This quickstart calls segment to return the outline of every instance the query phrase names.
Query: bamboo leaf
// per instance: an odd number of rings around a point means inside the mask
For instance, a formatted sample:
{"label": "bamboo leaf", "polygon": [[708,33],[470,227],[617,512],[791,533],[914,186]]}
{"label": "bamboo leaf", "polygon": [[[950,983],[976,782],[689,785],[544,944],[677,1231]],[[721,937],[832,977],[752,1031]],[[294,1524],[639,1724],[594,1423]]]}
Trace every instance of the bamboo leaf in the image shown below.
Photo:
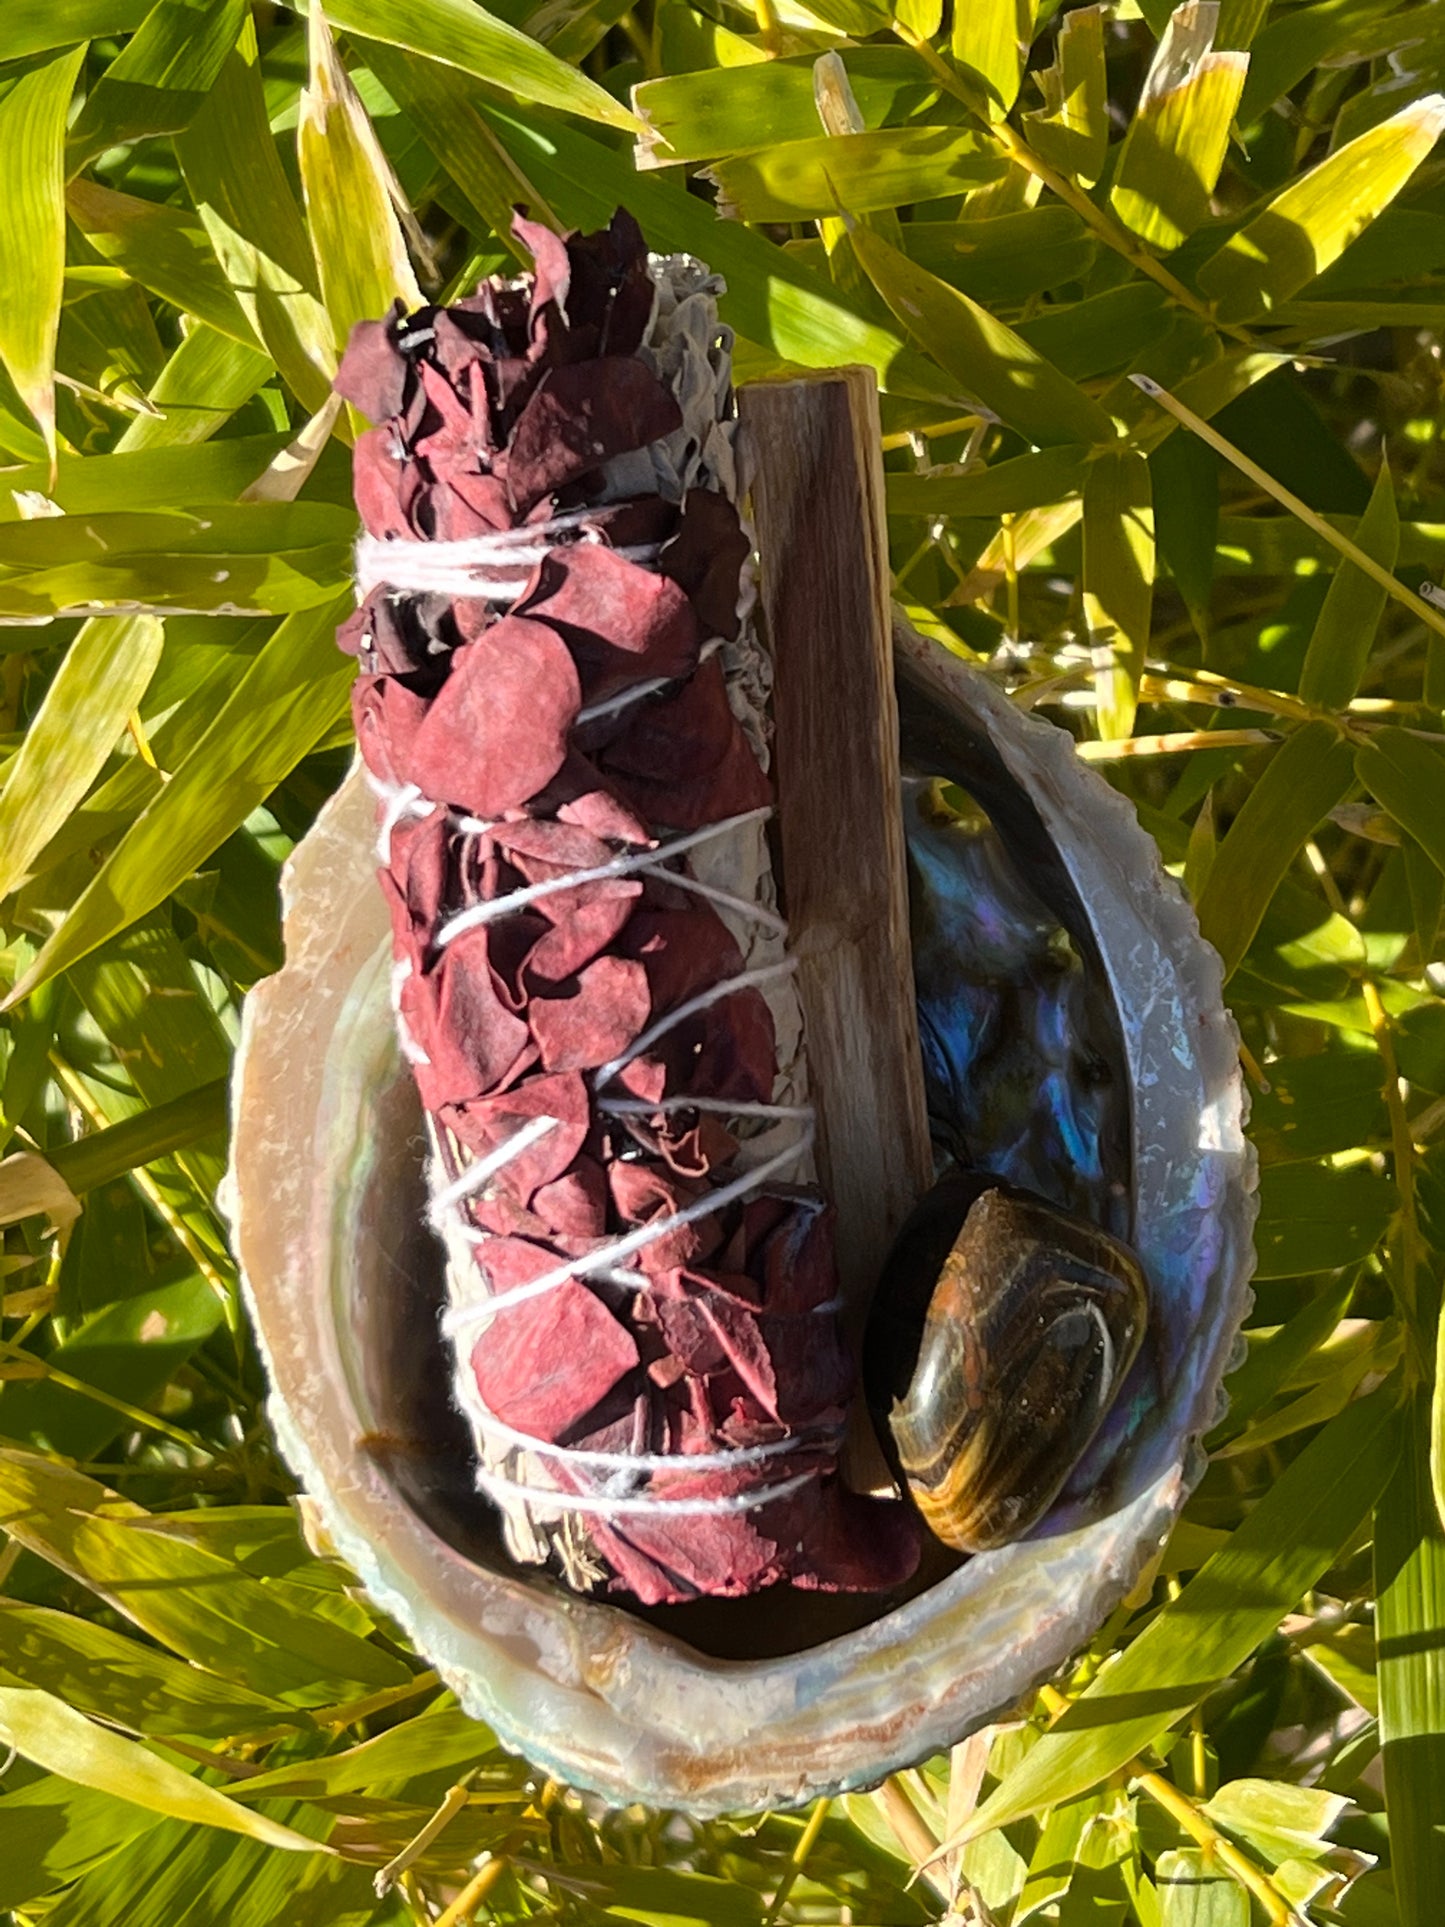
{"label": "bamboo leaf", "polygon": [[73,175],[107,148],[157,134],[177,132],[185,128],[215,81],[241,28],[245,0],[157,0],[152,10],[91,90],[66,142],[66,173]]}
{"label": "bamboo leaf", "polygon": [[1356,764],[1359,778],[1391,816],[1414,838],[1438,869],[1445,873],[1445,820],[1439,807],[1445,784],[1445,760],[1433,744],[1392,725],[1376,733],[1357,751]]}
{"label": "bamboo leaf", "polygon": [[1220,952],[1228,975],[1238,965],[1259,927],[1271,897],[1311,833],[1346,792],[1355,772],[1352,751],[1330,724],[1320,721],[1306,724],[1287,738],[1247,797],[1221,843],[1207,883],[1197,905],[1201,930]]}
{"label": "bamboo leaf", "polygon": [[[638,127],[634,117],[597,83],[560,60],[526,34],[470,0],[325,0],[325,12],[333,26],[464,71],[517,96],[632,132]],[[308,11],[306,0],[297,9]]]}
{"label": "bamboo leaf", "polygon": [[1195,1849],[1170,1849],[1160,1855],[1156,1864],[1159,1910],[1158,1927],[1250,1927],[1251,1913],[1249,1895],[1228,1873],[1220,1869],[1214,1859]]}
{"label": "bamboo leaf", "polygon": [[162,446],[192,445],[212,437],[275,372],[270,356],[201,322],[182,338],[148,395],[157,413],[136,417],[115,446],[118,454]]}
{"label": "bamboo leaf", "polygon": [[979,304],[926,272],[871,231],[859,227],[850,239],[869,278],[901,322],[968,393],[1039,446],[1078,442],[1105,445],[1114,439],[1114,425],[1097,403]]}
{"label": "bamboo leaf", "polygon": [[1290,1464],[1235,1532],[1123,1653],[1112,1659],[1058,1723],[1001,1781],[952,1845],[1079,1795],[1128,1763],[1234,1670],[1325,1571],[1383,1491],[1397,1455],[1399,1432],[1395,1387],[1391,1383],[1343,1410]]}
{"label": "bamboo leaf", "polygon": [[1118,740],[1130,736],[1149,633],[1154,581],[1154,532],[1149,466],[1136,450],[1103,454],[1089,469],[1083,491],[1083,607],[1094,656],[1098,728],[1102,741]]}
{"label": "bamboo leaf", "polygon": [[58,1230],[73,1224],[81,1208],[71,1189],[54,1166],[36,1153],[23,1150],[11,1153],[0,1162],[0,1226],[16,1223],[33,1216],[46,1215]]}
{"label": "bamboo leaf", "polygon": [[52,1775],[45,1775],[24,1786],[9,1788],[0,1806],[0,1907],[13,1908],[73,1881],[112,1856],[134,1838],[158,1825],[157,1818],[139,1807]]}
{"label": "bamboo leaf", "polygon": [[1381,125],[1360,136],[1281,191],[1270,204],[1202,265],[1198,280],[1225,320],[1237,320],[1274,309],[1324,271],[1400,192],[1445,129],[1445,95],[1429,94],[1415,101]]}
{"label": "bamboo leaf", "polygon": [[1000,177],[1005,165],[994,143],[985,135],[943,126],[880,130],[786,142],[717,163],[707,171],[719,188],[719,211],[728,219],[749,222],[785,221],[845,213],[862,214],[971,188]]}
{"label": "bamboo leaf", "polygon": [[50,1461],[12,1449],[0,1449],[0,1494],[10,1535],[72,1576],[165,1646],[208,1671],[265,1697],[284,1699],[290,1707],[320,1706],[408,1683],[408,1669],[363,1638],[311,1610],[313,1597],[287,1581],[253,1578],[234,1559],[164,1530],[165,1522],[107,1492],[98,1482]]}
{"label": "bamboo leaf", "polygon": [[301,176],[323,295],[337,347],[342,349],[354,323],[386,314],[398,298],[409,313],[422,304],[393,202],[393,192],[400,194],[371,123],[331,39],[321,5],[311,8],[308,25],[309,77],[302,95],[297,137]]}
{"label": "bamboo leaf", "polygon": [[1445,1536],[1431,1492],[1428,1395],[1422,1388],[1407,1411],[1406,1444],[1374,1517],[1380,1719],[1386,1792],[1391,1824],[1392,1863],[1401,1927],[1432,1927],[1445,1886],[1445,1835],[1439,1825],[1439,1789],[1445,1781]]}
{"label": "bamboo leaf", "polygon": [[1174,580],[1198,632],[1207,636],[1220,521],[1219,470],[1217,456],[1201,441],[1193,436],[1172,434],[1148,456],[1159,556]]}
{"label": "bamboo leaf", "polygon": [[[734,154],[817,135],[819,122],[814,97],[813,56],[768,60],[753,66],[714,68],[653,78],[633,88],[633,108],[644,128],[635,145],[635,163],[640,170]],[[840,54],[856,104],[869,130],[913,118],[926,101],[937,114],[936,90],[918,58],[909,48],[872,46],[845,49]]]}
{"label": "bamboo leaf", "polygon": [[892,514],[989,518],[1018,512],[1082,492],[1094,452],[1088,448],[1064,446],[1015,457],[963,475],[902,473],[889,473],[885,476],[887,507]]}
{"label": "bamboo leaf", "polygon": [[47,1152],[48,1160],[79,1196],[135,1169],[190,1146],[207,1137],[224,1134],[228,1124],[227,1079],[219,1078],[147,1107],[132,1117]]}
{"label": "bamboo leaf", "polygon": [[7,0],[4,15],[4,59],[17,60],[87,40],[127,33],[140,27],[156,0]]}
{"label": "bamboo leaf", "polygon": [[1035,0],[974,0],[954,8],[951,48],[955,61],[983,86],[992,118],[1002,118],[1015,103],[1032,38],[1036,8]]}
{"label": "bamboo leaf", "polygon": [[0,1742],[14,1747],[29,1760],[76,1783],[128,1801],[158,1815],[246,1835],[273,1847],[304,1852],[324,1851],[318,1843],[245,1808],[131,1740],[98,1725],[50,1693],[37,1689],[0,1686]]}
{"label": "bamboo leaf", "polygon": [[1174,11],[1158,47],[1122,147],[1110,200],[1120,219],[1144,240],[1163,249],[1174,249],[1204,224],[1209,214],[1209,199],[1217,182],[1248,67],[1247,54],[1211,50],[1219,11],[1217,0],[1189,0]]}
{"label": "bamboo leaf", "polygon": [[[1385,589],[1348,559],[1340,559],[1310,640],[1300,679],[1300,697],[1321,707],[1344,708],[1354,696],[1364,672],[1387,597]],[[1395,493],[1388,461],[1383,459],[1370,501],[1353,534],[1357,545],[1387,569],[1394,569],[1399,548],[1399,524]]]}
{"label": "bamboo leaf", "polygon": [[1072,8],[1065,15],[1058,34],[1054,64],[1036,73],[1046,101],[1044,109],[1024,115],[1030,142],[1039,154],[1061,172],[1091,187],[1103,172],[1108,145],[1109,126],[1104,38],[1104,10],[1099,4]]}
{"label": "bamboo leaf", "polygon": [[311,241],[280,162],[269,128],[254,21],[248,11],[240,35],[202,106],[175,144],[186,185],[232,290],[258,338],[263,341],[290,388],[309,413],[319,409],[328,398],[336,361],[330,320],[318,297],[319,287]]}
{"label": "bamboo leaf", "polygon": [[[444,1770],[453,1771],[499,1753],[495,1737],[485,1725],[456,1708],[440,1707],[397,1725],[381,1735],[321,1759],[298,1760],[271,1769],[247,1781],[238,1791],[243,1799],[272,1798],[279,1794],[296,1798],[313,1799],[369,1789],[379,1783],[407,1781]],[[526,1769],[517,1761],[517,1779],[522,1780]]]}
{"label": "bamboo leaf", "polygon": [[1029,296],[1082,277],[1096,258],[1095,244],[1073,210],[1060,206],[1040,206],[1025,212],[951,221],[910,221],[907,227],[908,257],[930,272],[990,308],[1026,303]]}
{"label": "bamboo leaf", "polygon": [[115,191],[94,181],[72,180],[66,195],[67,212],[95,249],[140,286],[183,311],[194,315],[234,340],[259,351],[262,345],[245,311],[226,279],[202,222],[188,212]]}
{"label": "bamboo leaf", "polygon": [[145,693],[161,652],[164,626],[152,616],[98,618],[84,624],[66,654],[8,772],[0,803],[0,897],[15,890],[33,860],[89,789]]}
{"label": "bamboo leaf", "polygon": [[0,355],[19,395],[37,422],[52,460],[56,452],[54,381],[55,355],[63,289],[65,237],[63,150],[67,110],[86,49],[79,47],[23,72],[0,100],[0,253],[8,262],[25,264],[24,276],[11,284],[0,308]]}
{"label": "bamboo leaf", "polygon": [[17,1001],[50,976],[69,967],[158,904],[224,841],[346,711],[354,672],[350,661],[335,649],[334,630],[349,606],[349,598],[302,611],[281,624],[194,750],[131,828],[46,944],[11,998]]}

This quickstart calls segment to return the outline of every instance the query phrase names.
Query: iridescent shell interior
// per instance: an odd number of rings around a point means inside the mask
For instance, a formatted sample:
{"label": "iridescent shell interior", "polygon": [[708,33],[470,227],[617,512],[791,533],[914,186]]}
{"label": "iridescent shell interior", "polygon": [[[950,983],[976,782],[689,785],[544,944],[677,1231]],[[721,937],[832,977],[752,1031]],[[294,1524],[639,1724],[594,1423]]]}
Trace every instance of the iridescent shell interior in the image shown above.
{"label": "iridescent shell interior", "polygon": [[444,1294],[442,1255],[423,1227],[423,1140],[417,1101],[393,1037],[388,920],[373,875],[374,803],[357,775],[334,798],[288,867],[286,968],[251,996],[238,1066],[230,1205],[251,1307],[272,1374],[272,1422],[327,1537],[475,1714],[550,1773],[606,1796],[711,1812],[791,1804],[870,1781],[958,1739],[1007,1707],[1088,1638],[1156,1551],[1192,1485],[1248,1298],[1254,1169],[1244,1138],[1235,1031],[1221,1004],[1219,963],[1126,803],[1076,758],[1065,734],[1020,712],[987,678],[900,626],[898,652],[920,1010],[935,1127],[945,1148],[1092,1216],[1138,1249],[1152,1287],[1149,1335],[1121,1396],[1053,1509],[1025,1542],[968,1559],[938,1557],[909,1595],[837,1600],[793,1592],[651,1611],[571,1595],[544,1574],[508,1562],[490,1505],[473,1490],[470,1437],[449,1396],[451,1373],[436,1319]]}

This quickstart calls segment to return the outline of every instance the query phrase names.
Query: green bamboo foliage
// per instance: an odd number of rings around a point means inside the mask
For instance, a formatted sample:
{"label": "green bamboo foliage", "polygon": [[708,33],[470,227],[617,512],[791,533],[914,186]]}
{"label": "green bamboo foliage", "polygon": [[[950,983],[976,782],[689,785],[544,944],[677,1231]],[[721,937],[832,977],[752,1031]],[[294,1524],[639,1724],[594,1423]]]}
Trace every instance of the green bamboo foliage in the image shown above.
{"label": "green bamboo foliage", "polygon": [[[1440,1624],[1445,1415],[1437,1286],[1445,1252],[1445,629],[1440,418],[1445,284],[1445,33],[1431,8],[1368,0],[1153,0],[1125,7],[963,0],[636,0],[8,0],[0,14],[0,888],[0,1914],[2,1926],[405,1927],[475,1919],[799,1927],[818,1920],[1056,1927],[1435,1927],[1442,1892]],[[350,419],[327,401],[338,354],[357,319],[457,293],[520,262],[513,208],[560,228],[600,225],[626,203],[660,252],[690,251],[716,268],[745,379],[858,361],[879,376],[895,595],[912,619],[1060,726],[1137,809],[1225,962],[1261,1163],[1257,1301],[1203,1479],[1158,1560],[1073,1669],[948,1758],[799,1816],[600,1816],[501,1751],[304,1531],[273,1442],[220,1209],[228,1074],[241,999],[280,960],[279,867],[346,767],[350,666],[331,638],[351,599]]]}

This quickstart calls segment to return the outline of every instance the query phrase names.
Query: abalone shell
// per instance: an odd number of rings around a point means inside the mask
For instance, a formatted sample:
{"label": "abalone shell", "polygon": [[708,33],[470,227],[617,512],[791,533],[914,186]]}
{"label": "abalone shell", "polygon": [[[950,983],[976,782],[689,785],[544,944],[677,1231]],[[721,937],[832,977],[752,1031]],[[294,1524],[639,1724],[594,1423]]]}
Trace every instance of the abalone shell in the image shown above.
{"label": "abalone shell", "polygon": [[[1071,1022],[1053,1069],[1070,1099],[1038,1115],[1005,1049],[992,1085],[960,1043],[974,983],[938,978],[928,942],[920,945],[921,998],[940,1133],[971,1160],[1088,1217],[1137,1251],[1150,1296],[1146,1337],[1105,1420],[1033,1530],[1015,1543],[968,1558],[915,1597],[876,1600],[866,1623],[840,1624],[804,1595],[728,1603],[732,1636],[688,1606],[643,1617],[513,1566],[472,1483],[468,1434],[443,1393],[450,1377],[436,1321],[442,1259],[423,1226],[420,1117],[391,1022],[387,915],[373,876],[374,804],[357,775],[330,802],[286,870],[287,965],[248,999],[237,1071],[230,1201],[237,1253],[271,1379],[270,1413],[280,1445],[305,1488],[315,1525],[477,1717],[548,1772],[618,1803],[639,1800],[706,1813],[789,1805],[871,1782],[960,1738],[1008,1708],[1087,1640],[1154,1555],[1203,1467],[1198,1440],[1220,1411],[1220,1387],[1248,1300],[1255,1167],[1244,1140],[1236,1033],[1221,1004],[1219,963],[1126,803],[1075,756],[1068,736],[1021,711],[985,676],[903,626],[896,635],[908,765],[919,782],[957,785],[987,816],[1000,852],[1026,881],[1065,964]],[[1031,1004],[1046,1042],[1050,998]]]}

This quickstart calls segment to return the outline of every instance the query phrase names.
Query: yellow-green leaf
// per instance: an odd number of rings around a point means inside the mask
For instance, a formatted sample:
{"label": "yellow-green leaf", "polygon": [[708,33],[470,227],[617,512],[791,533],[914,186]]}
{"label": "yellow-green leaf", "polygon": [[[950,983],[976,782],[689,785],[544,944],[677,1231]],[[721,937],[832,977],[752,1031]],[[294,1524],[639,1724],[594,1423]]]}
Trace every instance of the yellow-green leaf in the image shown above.
{"label": "yellow-green leaf", "polygon": [[532,38],[471,0],[324,0],[332,25],[463,70],[518,96],[630,131],[636,131],[635,117],[590,77],[565,64]]}
{"label": "yellow-green leaf", "polygon": [[1222,955],[1227,974],[1233,971],[1249,946],[1278,885],[1311,833],[1347,791],[1355,771],[1350,747],[1327,721],[1308,722],[1285,740],[1247,796],[1220,846],[1197,906],[1201,931]]}
{"label": "yellow-green leaf", "polygon": [[901,323],[967,393],[1038,446],[1076,443],[1107,444],[1115,439],[1114,424],[1096,402],[1013,331],[970,298],[926,272],[872,231],[860,227],[852,236],[853,246],[868,276]]}
{"label": "yellow-green leaf", "polygon": [[719,186],[719,210],[728,218],[751,223],[800,219],[844,213],[859,214],[962,191],[999,177],[1005,166],[995,144],[984,135],[941,126],[877,130],[791,141],[716,163],[708,172]]}
{"label": "yellow-green leaf", "polygon": [[97,618],[85,623],[70,646],[9,769],[0,802],[0,898],[15,890],[34,858],[90,788],[144,694],[160,655],[164,634],[162,622],[150,616]]}
{"label": "yellow-green leaf", "polygon": [[400,192],[365,109],[333,43],[322,5],[312,5],[308,22],[309,76],[302,94],[297,136],[300,171],[325,306],[331,317],[337,348],[342,348],[354,323],[384,315],[398,297],[409,312],[422,302],[393,202]]}
{"label": "yellow-green leaf", "polygon": [[67,110],[86,50],[82,45],[22,73],[0,100],[0,258],[8,264],[6,290],[0,302],[0,355],[22,400],[35,418],[53,461],[56,449],[54,387],[55,353],[63,291],[65,236],[63,152]]}
{"label": "yellow-green leaf", "polygon": [[333,631],[348,609],[350,597],[304,610],[282,623],[193,751],[126,834],[46,944],[11,997],[18,1000],[50,976],[69,967],[158,904],[232,834],[346,711],[354,666],[335,647]]}
{"label": "yellow-green leaf", "polygon": [[184,128],[215,81],[241,27],[246,0],[157,0],[150,14],[97,81],[71,129],[66,146],[66,170],[72,176],[106,148]]}
{"label": "yellow-green leaf", "polygon": [[1083,606],[1093,655],[1099,736],[1106,741],[1126,738],[1131,733],[1150,625],[1154,575],[1154,532],[1149,465],[1137,450],[1106,451],[1088,470],[1083,493]]}
{"label": "yellow-green leaf", "polygon": [[156,412],[135,417],[116,446],[116,452],[129,453],[155,447],[192,445],[209,439],[275,373],[271,356],[201,322],[184,335],[147,396]]}
{"label": "yellow-green leaf", "polygon": [[1445,129],[1445,96],[1435,93],[1416,100],[1387,121],[1349,143],[1285,189],[1199,269],[1199,283],[1225,320],[1237,320],[1276,308],[1330,266],[1404,187]]}
{"label": "yellow-green leaf", "polygon": [[1191,0],[1176,9],[1157,49],[1120,154],[1110,202],[1121,220],[1144,240],[1162,249],[1175,249],[1208,218],[1210,196],[1218,180],[1248,66],[1247,53],[1211,51],[1211,41],[1218,10],[1215,0]]}
{"label": "yellow-green leaf", "polygon": [[1394,725],[1376,732],[1357,752],[1356,765],[1359,777],[1383,808],[1411,835],[1439,869],[1445,873],[1445,761],[1435,744]]}
{"label": "yellow-green leaf", "polygon": [[1082,491],[1093,450],[1067,445],[1013,458],[960,475],[899,472],[885,475],[887,508],[891,514],[991,518],[1049,504]]}
{"label": "yellow-green leaf", "polygon": [[[818,121],[814,97],[813,58],[768,60],[750,67],[725,67],[660,76],[633,88],[633,107],[644,127],[635,144],[636,167],[645,169],[733,154],[817,135]],[[935,85],[916,54],[906,47],[867,46],[838,53],[866,129],[915,119],[926,102],[935,118],[939,111]]]}
{"label": "yellow-green leaf", "polygon": [[0,1686],[0,1743],[11,1747],[34,1763],[69,1780],[127,1801],[160,1815],[242,1834],[274,1847],[305,1852],[327,1851],[318,1842],[251,1811],[137,1743],[93,1722],[55,1696],[40,1689]]}
{"label": "yellow-green leaf", "polygon": [[1430,1391],[1421,1387],[1407,1408],[1406,1445],[1375,1514],[1374,1558],[1377,1599],[1378,1676],[1385,1790],[1390,1818],[1392,1865],[1402,1927],[1433,1927],[1445,1887],[1445,1833],[1440,1826],[1440,1789],[1445,1760],[1445,1536],[1431,1484]]}
{"label": "yellow-green leaf", "polygon": [[330,320],[319,298],[319,284],[311,241],[280,162],[268,122],[254,21],[248,12],[239,38],[201,109],[175,143],[187,187],[237,300],[299,402],[312,413],[327,400],[336,363]]}
{"label": "yellow-green leaf", "polygon": [[[1385,588],[1344,557],[1337,566],[1308,646],[1300,680],[1300,697],[1321,707],[1342,708],[1354,697],[1366,665],[1387,596]],[[1387,569],[1394,569],[1399,545],[1399,519],[1388,459],[1383,460],[1368,506],[1353,535],[1357,545]]]}
{"label": "yellow-green leaf", "polygon": [[365,43],[367,62],[427,142],[496,241],[526,269],[531,267],[531,255],[510,231],[516,205],[528,206],[532,217],[560,231],[563,225],[553,214],[546,199],[509,154],[476,104],[477,91],[463,74],[432,61],[416,58],[379,43]]}
{"label": "yellow-green leaf", "polygon": [[65,201],[71,218],[97,252],[144,289],[250,347],[260,349],[260,340],[224,275],[203,224],[191,213],[114,190],[84,177],[70,183]]}
{"label": "yellow-green leaf", "polygon": [[1015,102],[1033,34],[1036,0],[955,0],[951,45],[955,61],[982,84],[991,117],[1002,118]]}
{"label": "yellow-green leaf", "polygon": [[1045,109],[1024,115],[1029,139],[1039,154],[1059,171],[1091,187],[1102,173],[1108,146],[1109,127],[1104,39],[1104,9],[1098,5],[1072,8],[1064,17],[1058,36],[1054,64],[1036,74],[1045,99]]}

